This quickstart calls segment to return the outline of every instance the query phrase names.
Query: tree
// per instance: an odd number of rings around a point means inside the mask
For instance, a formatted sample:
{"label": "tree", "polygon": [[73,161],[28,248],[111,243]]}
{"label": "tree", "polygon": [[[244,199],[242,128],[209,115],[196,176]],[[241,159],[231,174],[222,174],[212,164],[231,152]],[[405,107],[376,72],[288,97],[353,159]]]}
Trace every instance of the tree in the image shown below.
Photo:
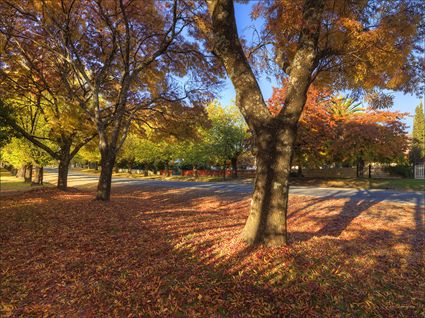
{"label": "tree", "polygon": [[[352,99],[341,96],[334,96],[330,91],[318,89],[312,84],[308,91],[306,104],[298,124],[298,131],[294,149],[294,159],[299,165],[316,166],[334,163],[345,163],[351,165],[358,162],[391,162],[400,160],[407,147],[406,125],[401,121],[405,114],[388,110],[378,110],[371,107],[361,108],[359,103],[355,103]],[[271,112],[276,115],[283,106],[286,95],[286,87],[275,89],[272,98],[268,101]]]}
{"label": "tree", "polygon": [[364,110],[361,106],[361,102],[356,102],[354,99],[350,98],[346,98],[342,96],[337,96],[331,101],[333,105],[330,109],[330,111],[334,116],[339,117],[345,117],[350,116],[354,114],[360,113]]}
{"label": "tree", "polygon": [[[46,152],[35,146],[30,142],[23,138],[15,138],[17,137],[11,139],[9,143],[4,146],[0,151],[2,160],[12,165],[15,169],[20,167],[21,172],[17,175],[24,177],[25,181],[28,182],[39,185],[43,183],[43,167],[52,161],[52,158]],[[34,169],[36,173],[32,173]]]}
{"label": "tree", "polygon": [[99,140],[99,149],[101,156],[101,170],[96,198],[102,200],[110,200],[110,194],[112,173],[117,154],[127,135],[133,120],[137,117],[149,118],[154,113],[163,113],[169,109],[181,106],[190,106],[194,109],[201,108],[199,103],[210,99],[210,94],[204,88],[211,90],[217,80],[218,70],[212,62],[212,58],[203,54],[200,45],[183,36],[184,31],[190,32],[190,25],[194,18],[191,8],[183,1],[146,1],[142,2],[118,0],[110,1],[77,1],[23,3],[12,1],[6,2],[18,18],[17,25],[31,25],[31,30],[37,30],[36,34],[22,30],[25,36],[35,41],[36,37],[50,44],[42,46],[48,51],[49,63],[52,67],[52,74],[60,77],[67,92],[67,97],[83,111],[96,128]]}
{"label": "tree", "polygon": [[412,136],[412,140],[411,155],[415,154],[413,160],[415,163],[419,159],[425,157],[425,122],[423,106],[422,101],[415,109],[415,113],[414,118]]}
{"label": "tree", "polygon": [[211,127],[206,130],[204,136],[207,150],[209,149],[210,158],[215,158],[216,163],[223,164],[223,177],[225,178],[226,161],[230,160],[232,165],[232,173],[234,177],[237,177],[237,165],[239,156],[245,151],[246,145],[245,141],[248,136],[247,127],[238,109],[233,106],[223,107],[217,103],[211,103],[207,108],[208,116],[211,122]]}
{"label": "tree", "polygon": [[249,243],[285,244],[287,240],[286,217],[290,166],[297,130],[297,124],[306,101],[308,89],[313,80],[322,86],[333,86],[339,89],[367,90],[378,89],[408,89],[413,77],[409,72],[414,72],[412,48],[418,37],[417,27],[420,19],[418,8],[419,2],[411,1],[376,2],[326,1],[317,0],[295,1],[275,1],[259,2],[255,8],[254,16],[262,15],[266,20],[264,38],[272,44],[276,63],[282,71],[281,75],[288,78],[288,89],[283,108],[275,117],[271,114],[264,100],[256,78],[239,39],[234,13],[233,0],[209,0],[207,17],[200,25],[200,29],[209,40],[211,49],[220,59],[236,90],[236,104],[241,111],[249,127],[255,135],[257,154],[257,171],[250,213],[242,234],[242,239]]}
{"label": "tree", "polygon": [[0,117],[2,122],[34,145],[46,152],[59,163],[57,187],[66,190],[69,163],[81,148],[95,136],[94,127],[85,120],[86,116],[70,98],[62,79],[56,71],[54,62],[56,57],[51,54],[51,48],[44,44],[47,40],[39,23],[42,21],[42,13],[35,3],[20,3],[16,1],[5,1],[0,4],[0,40],[3,44],[0,50],[0,92],[1,96],[0,105]]}

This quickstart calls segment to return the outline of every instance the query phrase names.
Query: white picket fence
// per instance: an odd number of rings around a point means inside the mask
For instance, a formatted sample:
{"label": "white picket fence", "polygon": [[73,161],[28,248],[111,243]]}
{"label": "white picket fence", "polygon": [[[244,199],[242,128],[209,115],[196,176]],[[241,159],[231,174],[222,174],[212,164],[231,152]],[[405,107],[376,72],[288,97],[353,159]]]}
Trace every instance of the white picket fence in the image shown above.
{"label": "white picket fence", "polygon": [[415,179],[425,179],[425,164],[416,164],[415,166],[414,173],[415,171],[414,175]]}

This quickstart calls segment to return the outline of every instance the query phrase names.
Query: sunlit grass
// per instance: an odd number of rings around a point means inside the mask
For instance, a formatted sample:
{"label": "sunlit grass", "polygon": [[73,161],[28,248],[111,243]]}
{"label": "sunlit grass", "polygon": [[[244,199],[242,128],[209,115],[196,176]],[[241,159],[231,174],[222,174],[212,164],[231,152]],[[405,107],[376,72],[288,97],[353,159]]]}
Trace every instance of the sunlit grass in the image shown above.
{"label": "sunlit grass", "polygon": [[[11,173],[5,169],[1,168],[0,175],[0,192],[26,191],[33,189],[37,187],[42,187],[40,186],[32,186],[31,183],[25,183],[23,179],[15,176],[11,175]],[[52,185],[48,183],[44,183],[43,186],[47,187]]]}

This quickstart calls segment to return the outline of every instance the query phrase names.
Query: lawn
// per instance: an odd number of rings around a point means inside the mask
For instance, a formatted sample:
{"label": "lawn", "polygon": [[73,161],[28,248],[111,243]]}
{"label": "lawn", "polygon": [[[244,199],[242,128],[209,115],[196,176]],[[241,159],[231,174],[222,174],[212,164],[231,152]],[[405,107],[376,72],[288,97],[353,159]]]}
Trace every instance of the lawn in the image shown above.
{"label": "lawn", "polygon": [[172,190],[161,188],[141,191],[125,187],[116,189],[110,203],[94,201],[92,192],[71,191],[65,192],[50,188],[11,195],[1,199],[0,216],[0,317],[42,317],[53,316],[76,317],[134,316],[149,317],[423,317],[425,313],[424,225],[423,208],[409,205],[340,199],[334,200],[291,195],[289,216],[290,246],[278,248],[249,248],[238,240],[249,206],[249,197],[232,198],[226,194],[206,192],[202,190]]}
{"label": "lawn", "polygon": [[[22,178],[18,178],[15,176],[11,175],[11,173],[5,169],[1,168],[0,171],[0,192],[2,193],[6,193],[18,191],[26,191],[35,188],[29,183],[25,183]],[[45,182],[44,186],[49,186],[49,184]]]}
{"label": "lawn", "polygon": [[305,186],[326,187],[355,188],[358,189],[386,189],[404,191],[425,191],[425,181],[418,179],[400,179],[396,178],[388,179],[369,179],[365,178],[363,179],[357,178],[359,179],[327,178],[320,179],[318,178],[291,178],[291,185]]}

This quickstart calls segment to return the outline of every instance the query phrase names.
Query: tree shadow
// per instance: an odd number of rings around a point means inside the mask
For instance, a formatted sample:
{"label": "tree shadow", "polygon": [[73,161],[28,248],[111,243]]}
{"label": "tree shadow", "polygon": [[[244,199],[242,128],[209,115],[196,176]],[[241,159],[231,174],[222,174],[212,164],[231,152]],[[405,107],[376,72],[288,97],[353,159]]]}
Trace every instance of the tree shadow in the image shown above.
{"label": "tree shadow", "polygon": [[[0,250],[0,265],[4,268],[2,284],[16,293],[6,294],[3,301],[15,304],[14,316],[38,316],[42,313],[85,316],[209,317],[259,317],[352,316],[419,316],[421,305],[416,303],[418,298],[417,286],[421,286],[424,277],[414,275],[412,269],[403,266],[406,258],[398,246],[411,241],[414,227],[416,232],[423,230],[423,214],[417,208],[414,213],[416,224],[401,230],[347,227],[361,212],[352,211],[343,221],[334,234],[350,231],[350,236],[343,239],[329,234],[312,237],[309,241],[297,242],[290,247],[272,248],[246,246],[234,239],[241,231],[249,204],[248,200],[238,201],[222,195],[199,196],[204,192],[182,191],[168,191],[157,189],[149,193],[142,191],[131,193],[124,191],[115,193],[112,201],[107,204],[93,200],[91,193],[63,193],[59,192],[32,194],[28,201],[33,202],[32,206],[25,205],[26,218],[16,218],[16,202],[11,201],[1,210],[2,216],[7,215],[5,233],[15,239],[2,243]],[[322,208],[320,199],[312,199],[301,206],[312,208],[310,215],[305,215],[294,209],[296,216],[306,220]],[[336,209],[356,209],[364,211],[373,206],[371,202],[349,200]],[[317,219],[324,222],[337,220],[337,216]],[[420,254],[420,242],[415,240],[415,253]],[[376,220],[381,221],[383,216],[377,213]],[[418,263],[411,263],[419,272]],[[395,224],[397,220],[383,220]],[[408,219],[405,212],[401,221]],[[399,284],[401,276],[404,284]]]}

